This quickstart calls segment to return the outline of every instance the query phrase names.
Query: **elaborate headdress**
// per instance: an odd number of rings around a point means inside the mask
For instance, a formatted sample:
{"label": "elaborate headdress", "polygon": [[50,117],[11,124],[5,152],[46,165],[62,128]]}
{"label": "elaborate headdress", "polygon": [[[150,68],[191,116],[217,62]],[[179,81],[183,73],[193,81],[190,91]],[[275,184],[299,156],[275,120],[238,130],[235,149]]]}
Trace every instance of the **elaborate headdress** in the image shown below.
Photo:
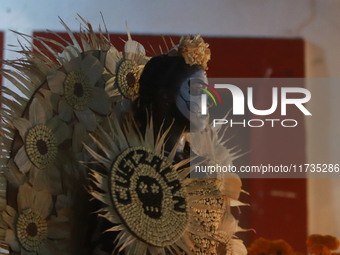
{"label": "elaborate headdress", "polygon": [[[216,243],[226,243],[229,254],[245,250],[239,241],[233,240],[233,234],[238,230],[237,222],[229,212],[231,201],[237,201],[241,183],[237,177],[228,189],[215,180],[206,181],[203,186],[199,180],[189,179],[188,175],[194,166],[189,166],[190,158],[179,161],[175,159],[179,149],[180,139],[169,153],[164,150],[171,126],[167,127],[166,132],[155,134],[152,116],[148,116],[145,132],[141,132],[133,116],[123,120],[116,112],[120,112],[120,103],[125,100],[134,101],[138,96],[140,75],[149,58],[145,54],[144,46],[132,39],[128,30],[128,39],[122,52],[116,49],[108,37],[100,30],[97,36],[90,25],[82,18],[85,27],[76,35],[62,22],[68,33],[72,43],[66,41],[53,32],[59,41],[39,37],[34,39],[41,43],[45,49],[41,49],[32,44],[32,50],[22,46],[19,51],[23,56],[21,60],[2,61],[5,66],[0,72],[17,90],[2,87],[1,128],[0,145],[2,150],[1,163],[2,174],[0,178],[1,183],[0,202],[1,215],[0,232],[1,242],[0,255],[13,251],[22,254],[86,254],[90,252],[84,244],[88,234],[94,229],[95,234],[89,238],[98,240],[97,232],[116,232],[116,239],[109,240],[119,250],[125,250],[125,254],[146,255],[193,253],[198,254],[216,254]],[[183,36],[178,46],[174,46],[168,55],[181,55],[189,65],[201,65],[205,70],[211,55],[207,45],[199,35],[192,39]],[[91,228],[87,218],[90,214],[107,219],[102,229],[96,225]],[[210,158],[209,152],[196,150],[197,155],[203,158]],[[96,199],[100,204],[89,205],[88,196]],[[205,135],[213,138],[214,143],[218,141],[216,133]],[[102,244],[98,244],[94,249],[100,254]],[[30,37],[17,33],[25,38]],[[213,227],[207,227],[209,222]]]}

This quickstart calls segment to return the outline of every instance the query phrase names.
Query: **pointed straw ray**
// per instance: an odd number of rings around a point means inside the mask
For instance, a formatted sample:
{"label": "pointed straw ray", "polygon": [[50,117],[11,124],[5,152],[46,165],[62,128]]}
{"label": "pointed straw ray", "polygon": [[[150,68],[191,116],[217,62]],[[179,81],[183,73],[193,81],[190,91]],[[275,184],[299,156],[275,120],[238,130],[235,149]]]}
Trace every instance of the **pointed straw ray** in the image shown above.
{"label": "pointed straw ray", "polygon": [[161,34],[162,39],[167,50],[167,52],[170,50],[167,44],[165,37],[162,35]]}

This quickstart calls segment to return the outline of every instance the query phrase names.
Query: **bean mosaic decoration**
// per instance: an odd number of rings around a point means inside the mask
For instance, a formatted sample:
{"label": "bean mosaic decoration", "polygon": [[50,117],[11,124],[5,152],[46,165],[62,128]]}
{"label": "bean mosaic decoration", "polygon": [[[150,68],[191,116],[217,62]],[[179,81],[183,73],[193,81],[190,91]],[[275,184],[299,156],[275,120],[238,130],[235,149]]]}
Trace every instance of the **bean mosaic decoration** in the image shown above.
{"label": "bean mosaic decoration", "polygon": [[138,82],[140,77],[138,65],[133,61],[131,60],[125,60],[120,66],[118,70],[117,78],[118,80],[118,86],[119,90],[125,98],[132,100],[133,100],[138,96],[139,86],[139,82]]}
{"label": "bean mosaic decoration", "polygon": [[188,219],[186,199],[187,195],[178,178],[176,170],[173,167],[166,159],[154,154],[152,150],[142,147],[133,147],[126,150],[119,155],[113,165],[111,172],[110,184],[111,186],[111,196],[116,209],[121,218],[136,237],[152,245],[160,247],[164,247],[173,243],[178,240],[187,227]]}
{"label": "bean mosaic decoration", "polygon": [[26,136],[25,143],[26,141],[26,151],[29,158],[32,163],[36,166],[41,169],[51,166],[55,161],[57,154],[57,141],[51,129],[45,125],[37,125],[29,130]]}

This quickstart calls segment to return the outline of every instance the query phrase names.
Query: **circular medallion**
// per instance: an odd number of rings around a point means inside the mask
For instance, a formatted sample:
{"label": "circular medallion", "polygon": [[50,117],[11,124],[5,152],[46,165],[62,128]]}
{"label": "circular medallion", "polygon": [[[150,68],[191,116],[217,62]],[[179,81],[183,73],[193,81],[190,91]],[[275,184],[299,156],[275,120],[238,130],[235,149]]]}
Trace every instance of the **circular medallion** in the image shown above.
{"label": "circular medallion", "polygon": [[89,106],[92,101],[93,95],[93,90],[90,79],[88,77],[84,72],[80,70],[76,70],[69,73],[66,78],[64,82],[64,88],[65,98],[68,104],[74,109],[80,111],[86,110]]}
{"label": "circular medallion", "polygon": [[187,196],[185,190],[182,186],[175,169],[166,159],[156,154],[150,149],[142,147],[133,147],[126,150],[119,155],[113,164],[111,171],[110,183],[110,191],[114,206],[117,212],[128,228],[136,237],[149,244],[159,247],[164,247],[172,244],[178,240],[187,227],[188,221],[187,204],[186,200]]}
{"label": "circular medallion", "polygon": [[47,223],[45,219],[38,213],[33,211],[30,208],[23,210],[23,211],[19,216],[16,225],[16,231],[17,237],[20,243],[25,250],[31,252],[39,251],[41,247],[45,242],[47,238]]}
{"label": "circular medallion", "polygon": [[37,125],[29,130],[26,136],[25,142],[26,152],[30,160],[34,165],[40,169],[42,169],[50,166],[54,163],[57,156],[57,141],[51,129],[45,125]]}
{"label": "circular medallion", "polygon": [[139,81],[140,75],[138,66],[134,61],[130,60],[124,60],[126,61],[122,62],[118,69],[117,78],[118,88],[122,95],[126,98],[130,100],[133,100],[138,96],[139,92],[139,86],[140,88]]}

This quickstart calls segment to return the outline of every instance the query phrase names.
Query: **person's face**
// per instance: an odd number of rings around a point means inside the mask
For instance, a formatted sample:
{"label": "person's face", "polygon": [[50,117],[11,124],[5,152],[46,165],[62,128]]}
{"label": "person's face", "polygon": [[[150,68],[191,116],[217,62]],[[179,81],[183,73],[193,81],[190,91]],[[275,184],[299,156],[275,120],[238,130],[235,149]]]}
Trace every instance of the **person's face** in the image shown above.
{"label": "person's face", "polygon": [[208,82],[205,71],[201,70],[198,70],[184,80],[183,81],[180,87],[180,90],[177,96],[176,101],[176,105],[180,111],[190,122],[190,131],[200,131],[204,129],[207,125],[209,121],[209,115],[208,110],[206,115],[201,115],[202,103],[201,96],[204,91],[199,88],[205,88],[204,84],[207,84]]}

